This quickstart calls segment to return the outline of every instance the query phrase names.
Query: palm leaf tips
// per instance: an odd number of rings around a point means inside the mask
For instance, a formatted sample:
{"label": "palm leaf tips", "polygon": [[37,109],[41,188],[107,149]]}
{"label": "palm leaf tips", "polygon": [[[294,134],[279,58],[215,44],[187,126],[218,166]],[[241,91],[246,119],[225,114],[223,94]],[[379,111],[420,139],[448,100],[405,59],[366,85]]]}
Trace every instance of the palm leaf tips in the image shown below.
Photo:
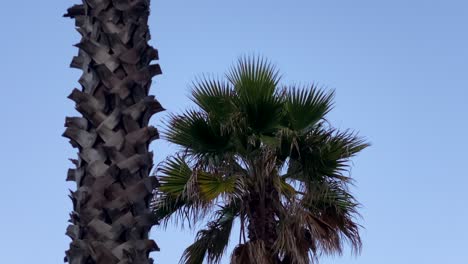
{"label": "palm leaf tips", "polygon": [[295,131],[299,131],[304,129],[311,128],[319,121],[324,118],[327,113],[331,110],[333,103],[334,92],[327,92],[318,89],[313,85],[309,88],[301,88],[291,87],[287,96],[285,107],[287,114],[285,120],[290,128]]}

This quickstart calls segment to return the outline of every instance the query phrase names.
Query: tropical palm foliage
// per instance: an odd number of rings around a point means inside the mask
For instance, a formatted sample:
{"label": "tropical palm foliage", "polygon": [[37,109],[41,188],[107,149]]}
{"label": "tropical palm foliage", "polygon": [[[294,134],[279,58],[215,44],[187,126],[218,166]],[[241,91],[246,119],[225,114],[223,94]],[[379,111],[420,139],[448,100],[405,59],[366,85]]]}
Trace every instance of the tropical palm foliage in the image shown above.
{"label": "tropical palm foliage", "polygon": [[160,186],[154,205],[156,216],[166,223],[170,219],[193,222],[211,217],[205,229],[199,231],[193,244],[186,249],[180,263],[199,264],[205,259],[209,264],[218,263],[226,250],[235,219],[239,219],[241,226],[238,244],[231,256],[231,263],[312,263],[320,253],[330,254],[342,252],[344,242],[348,241],[354,250],[360,251],[359,225],[355,222],[357,202],[347,189],[351,181],[346,172],[350,158],[368,146],[366,142],[351,131],[339,131],[331,127],[324,118],[332,108],[334,93],[321,90],[313,85],[306,87],[283,87],[279,85],[280,76],[276,68],[262,58],[242,58],[226,75],[226,80],[202,78],[193,83],[192,99],[198,108],[171,117],[164,135],[169,141],[180,146],[180,151],[161,165],[159,171]]}

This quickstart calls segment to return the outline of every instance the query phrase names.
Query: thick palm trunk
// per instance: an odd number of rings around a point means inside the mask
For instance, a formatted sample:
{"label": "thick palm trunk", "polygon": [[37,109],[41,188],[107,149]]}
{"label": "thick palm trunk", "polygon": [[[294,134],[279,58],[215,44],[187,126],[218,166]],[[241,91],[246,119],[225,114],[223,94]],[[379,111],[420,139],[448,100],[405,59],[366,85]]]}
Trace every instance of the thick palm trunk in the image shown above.
{"label": "thick palm trunk", "polygon": [[262,241],[265,247],[265,249],[269,263],[265,264],[274,264],[279,263],[279,258],[273,247],[274,244],[277,239],[277,222],[276,218],[278,209],[273,206],[279,204],[279,196],[275,188],[270,184],[265,184],[265,192],[255,193],[251,194],[250,201],[248,206],[250,213],[248,228],[248,237],[251,242]]}
{"label": "thick palm trunk", "polygon": [[146,264],[154,262],[149,257],[150,252],[159,249],[153,241],[148,239],[149,230],[156,222],[149,208],[152,191],[157,183],[155,177],[148,177],[152,166],[152,154],[148,150],[149,143],[158,136],[157,129],[148,126],[150,117],[163,109],[153,96],[148,96],[152,76],[160,73],[159,65],[150,65],[151,60],[157,59],[157,51],[147,44],[150,37],[147,24],[149,12],[149,0],[86,0],[80,5],[73,6],[65,16],[75,18],[77,29],[82,36],[80,43],[76,45],[79,49],[79,55],[72,60],[71,67],[80,69],[84,72],[80,79],[81,89],[74,89],[69,98],[76,103],[76,109],[81,113],[82,117],[67,118],[64,136],[70,139],[71,144],[79,149],[79,158],[73,161],[77,168],[69,170],[67,180],[76,182],[77,190],[71,193],[73,208],[67,234],[73,239],[64,259],[73,264]]}
{"label": "thick palm trunk", "polygon": [[261,195],[255,194],[252,196],[255,197],[249,204],[249,210],[251,210],[251,216],[249,220],[248,231],[248,237],[250,241],[260,240],[264,241],[267,245],[271,245],[275,242],[276,238],[276,222],[275,218],[276,212],[271,206],[271,202],[269,197],[258,197]]}

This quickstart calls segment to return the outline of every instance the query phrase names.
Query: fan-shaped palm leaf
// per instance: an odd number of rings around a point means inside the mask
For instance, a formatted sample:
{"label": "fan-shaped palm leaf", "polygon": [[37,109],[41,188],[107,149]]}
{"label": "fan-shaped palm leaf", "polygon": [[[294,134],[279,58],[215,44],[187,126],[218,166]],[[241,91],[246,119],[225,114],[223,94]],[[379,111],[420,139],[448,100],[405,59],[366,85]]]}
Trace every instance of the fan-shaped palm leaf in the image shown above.
{"label": "fan-shaped palm leaf", "polygon": [[340,132],[333,129],[325,129],[322,127],[318,127],[314,130],[297,139],[298,140],[297,147],[292,151],[289,169],[288,176],[306,182],[311,182],[324,177],[330,177],[345,180],[347,177],[343,174],[348,166],[351,157],[370,145],[354,133],[348,131]]}
{"label": "fan-shaped palm leaf", "polygon": [[237,96],[233,98],[236,106],[239,112],[245,119],[247,127],[254,133],[268,133],[273,131],[279,124],[280,118],[282,114],[283,98],[279,95],[279,91],[275,89],[280,79],[278,73],[275,67],[262,58],[253,58],[245,57],[239,60],[239,64],[230,71],[227,75],[228,79],[234,87]]}
{"label": "fan-shaped palm leaf", "polygon": [[327,113],[332,109],[332,101],[334,96],[334,92],[325,92],[324,90],[320,90],[315,86],[313,85],[308,88],[301,88],[291,87],[288,92],[285,106],[286,116],[284,120],[289,128],[295,131],[299,131],[313,127],[318,121],[324,118]]}
{"label": "fan-shaped palm leaf", "polygon": [[171,142],[181,146],[192,154],[202,156],[214,156],[227,151],[232,147],[230,140],[232,136],[228,133],[222,133],[220,123],[215,120],[211,120],[206,114],[194,111],[188,111],[183,114],[178,116],[172,116],[169,123],[170,129],[164,132],[164,136]]}
{"label": "fan-shaped palm leaf", "polygon": [[203,200],[193,193],[194,188],[190,186],[191,181],[192,183],[193,171],[182,157],[170,157],[159,170],[164,176],[160,178],[160,183],[161,185],[157,193],[159,194],[154,203],[155,210],[154,211],[157,218],[166,224],[170,217],[176,214],[175,219],[185,219],[196,220],[207,206],[210,201]]}
{"label": "fan-shaped palm leaf", "polygon": [[192,84],[193,87],[192,92],[192,101],[197,104],[204,113],[208,115],[212,119],[216,119],[223,122],[227,121],[235,113],[234,106],[232,100],[233,95],[233,91],[229,84],[229,83],[218,80],[207,78],[209,77],[204,76]]}
{"label": "fan-shaped palm leaf", "polygon": [[167,160],[159,170],[162,175],[160,183],[159,193],[162,195],[156,201],[156,208],[155,212],[158,219],[165,221],[174,213],[178,213],[179,218],[184,218],[195,221],[197,217],[204,215],[213,206],[216,199],[226,194],[230,194],[233,196],[239,196],[241,184],[236,175],[223,175],[200,170],[192,170],[186,160],[181,157],[172,157]]}

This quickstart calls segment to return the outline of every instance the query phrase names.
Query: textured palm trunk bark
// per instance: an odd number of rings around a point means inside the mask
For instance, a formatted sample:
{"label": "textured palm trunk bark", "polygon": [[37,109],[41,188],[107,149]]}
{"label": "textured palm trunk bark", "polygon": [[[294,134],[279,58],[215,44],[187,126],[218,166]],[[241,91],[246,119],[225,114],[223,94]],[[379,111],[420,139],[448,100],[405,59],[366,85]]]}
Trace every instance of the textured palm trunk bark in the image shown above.
{"label": "textured palm trunk bark", "polygon": [[276,221],[277,210],[274,205],[278,204],[279,196],[275,188],[270,184],[266,184],[265,192],[252,194],[251,199],[248,206],[250,213],[249,223],[247,228],[248,232],[248,237],[250,241],[255,241],[260,240],[264,242],[265,247],[270,259],[268,264],[275,264],[280,263],[279,258],[273,247],[274,244],[277,239],[277,219]]}
{"label": "textured palm trunk bark", "polygon": [[83,73],[79,81],[82,89],[74,89],[69,98],[76,103],[76,108],[83,116],[66,118],[66,130],[64,134],[79,151],[78,159],[72,160],[77,168],[69,170],[67,180],[76,182],[77,190],[71,192],[73,208],[67,234],[72,240],[70,247],[66,252],[65,260],[72,264],[148,264],[154,261],[148,256],[151,251],[158,250],[156,243],[149,239],[149,231],[156,222],[149,208],[152,192],[157,183],[156,179],[148,176],[152,167],[152,154],[148,149],[150,142],[159,136],[155,128],[147,125],[151,116],[163,109],[154,96],[148,96],[152,77],[161,73],[159,65],[149,63],[158,58],[157,50],[148,45],[150,37],[147,23],[149,14],[149,0],[85,0],[82,4],[71,7],[65,16],[76,19],[76,27],[82,38],[78,45],[79,53],[72,61],[71,67],[81,69]]}

